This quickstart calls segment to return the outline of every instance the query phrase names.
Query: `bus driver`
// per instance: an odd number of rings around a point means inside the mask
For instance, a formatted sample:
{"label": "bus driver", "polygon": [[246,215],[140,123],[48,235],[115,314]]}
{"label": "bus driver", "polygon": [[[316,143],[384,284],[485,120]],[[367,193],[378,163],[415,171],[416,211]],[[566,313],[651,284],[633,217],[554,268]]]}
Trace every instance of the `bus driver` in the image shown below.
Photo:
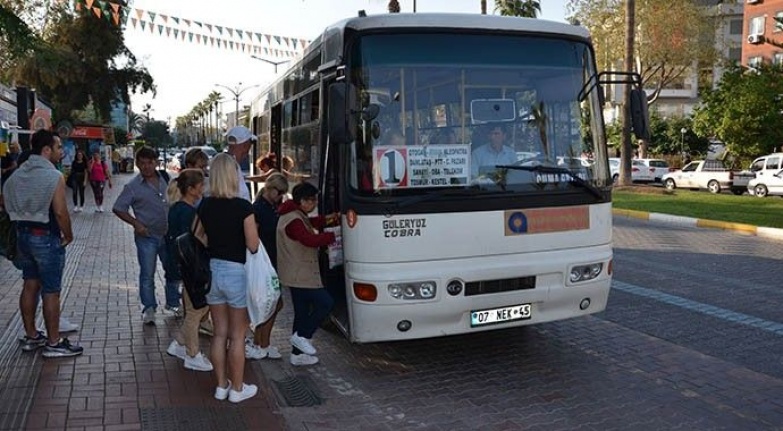
{"label": "bus driver", "polygon": [[476,149],[472,152],[471,168],[472,177],[477,178],[482,169],[490,168],[494,170],[495,165],[510,165],[517,162],[517,157],[515,151],[510,147],[505,145],[506,135],[506,128],[504,124],[499,123],[489,125],[489,143],[482,146]]}

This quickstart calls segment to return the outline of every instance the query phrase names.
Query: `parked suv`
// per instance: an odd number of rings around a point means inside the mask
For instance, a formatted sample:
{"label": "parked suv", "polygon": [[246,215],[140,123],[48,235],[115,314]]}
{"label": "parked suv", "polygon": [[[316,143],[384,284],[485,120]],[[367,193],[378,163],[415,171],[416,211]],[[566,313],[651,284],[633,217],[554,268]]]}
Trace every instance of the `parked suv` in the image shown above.
{"label": "parked suv", "polygon": [[663,175],[667,174],[671,170],[668,164],[665,160],[659,159],[636,159],[640,162],[644,164],[648,168],[650,175],[653,179],[654,182],[661,182]]}

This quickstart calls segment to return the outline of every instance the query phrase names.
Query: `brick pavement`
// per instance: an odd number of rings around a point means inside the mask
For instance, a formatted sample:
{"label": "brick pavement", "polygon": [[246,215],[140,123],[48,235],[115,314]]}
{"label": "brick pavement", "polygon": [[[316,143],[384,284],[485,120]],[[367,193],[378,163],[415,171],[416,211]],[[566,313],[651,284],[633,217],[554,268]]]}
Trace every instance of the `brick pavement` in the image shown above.
{"label": "brick pavement", "polygon": [[[65,315],[82,329],[68,338],[86,348],[83,356],[66,359],[42,359],[39,354],[22,354],[15,340],[21,333],[17,304],[22,282],[20,273],[7,261],[0,262],[0,329],[4,333],[4,344],[0,346],[0,381],[6,382],[0,392],[0,429],[60,430],[225,429],[252,429],[275,430],[285,428],[267,383],[250,362],[246,367],[246,380],[259,385],[261,394],[237,406],[213,399],[214,382],[211,374],[185,370],[178,359],[168,356],[165,351],[180,321],[159,312],[156,326],[142,326],[137,285],[138,271],[131,229],[109,212],[100,214],[91,211],[92,198],[88,195],[87,212],[72,215],[76,240],[68,249],[63,297]],[[110,208],[120,189],[132,176],[127,174],[115,179],[116,188],[108,192],[106,202]],[[157,287],[158,302],[163,305],[162,273],[159,268]],[[208,338],[202,338],[202,349],[208,349]]]}

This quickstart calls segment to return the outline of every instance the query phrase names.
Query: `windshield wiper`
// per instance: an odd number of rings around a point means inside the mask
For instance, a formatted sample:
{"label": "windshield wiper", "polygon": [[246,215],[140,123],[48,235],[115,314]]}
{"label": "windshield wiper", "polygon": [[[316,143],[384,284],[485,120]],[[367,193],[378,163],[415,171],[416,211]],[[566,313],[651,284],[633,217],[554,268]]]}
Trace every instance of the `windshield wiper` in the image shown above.
{"label": "windshield wiper", "polygon": [[587,190],[597,198],[603,200],[604,196],[601,190],[577,175],[567,168],[551,166],[537,165],[532,166],[510,165],[495,165],[495,169],[500,169],[517,170],[548,174],[567,174],[570,178],[569,182]]}

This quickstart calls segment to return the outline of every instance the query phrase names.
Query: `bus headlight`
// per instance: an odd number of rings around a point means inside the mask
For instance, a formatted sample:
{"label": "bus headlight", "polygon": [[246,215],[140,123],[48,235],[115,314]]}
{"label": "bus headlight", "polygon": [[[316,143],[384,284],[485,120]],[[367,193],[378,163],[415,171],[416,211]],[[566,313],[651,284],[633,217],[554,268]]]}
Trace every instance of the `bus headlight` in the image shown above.
{"label": "bus headlight", "polygon": [[395,299],[412,300],[431,299],[436,296],[436,283],[433,281],[423,281],[421,282],[413,282],[389,284],[387,288],[389,295]]}
{"label": "bus headlight", "polygon": [[571,283],[575,283],[582,282],[594,279],[598,277],[602,271],[603,265],[602,263],[595,263],[593,264],[573,266],[570,271],[569,280]]}

